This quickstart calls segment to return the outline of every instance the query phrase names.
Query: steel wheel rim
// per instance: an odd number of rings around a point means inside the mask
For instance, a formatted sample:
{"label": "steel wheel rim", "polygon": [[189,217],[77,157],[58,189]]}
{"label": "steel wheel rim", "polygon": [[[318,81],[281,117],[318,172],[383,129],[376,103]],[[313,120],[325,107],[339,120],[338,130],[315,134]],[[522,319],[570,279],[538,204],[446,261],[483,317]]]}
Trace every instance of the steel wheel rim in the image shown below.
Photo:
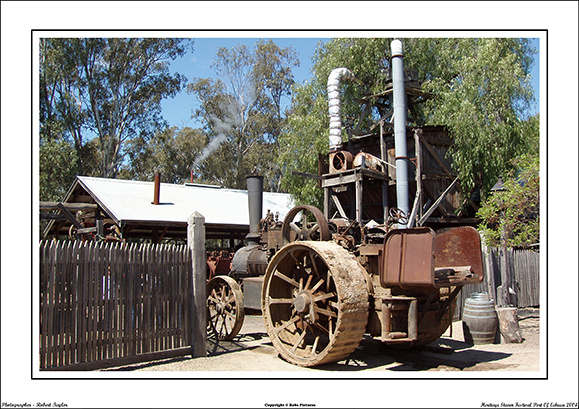
{"label": "steel wheel rim", "polygon": [[292,363],[302,366],[312,366],[336,361],[349,355],[356,347],[363,336],[368,314],[368,295],[363,277],[358,271],[354,273],[357,290],[353,291],[344,284],[348,279],[343,272],[326,262],[327,252],[321,252],[320,248],[331,248],[331,256],[337,255],[347,257],[350,263],[355,262],[349,253],[333,243],[305,242],[295,242],[283,248],[271,261],[265,276],[262,298],[262,308],[267,331],[274,345],[282,357]]}
{"label": "steel wheel rim", "polygon": [[229,277],[225,276],[216,276],[207,283],[207,324],[209,333],[221,340],[231,340],[238,334],[243,324],[244,316],[243,294],[239,285],[236,281]]}

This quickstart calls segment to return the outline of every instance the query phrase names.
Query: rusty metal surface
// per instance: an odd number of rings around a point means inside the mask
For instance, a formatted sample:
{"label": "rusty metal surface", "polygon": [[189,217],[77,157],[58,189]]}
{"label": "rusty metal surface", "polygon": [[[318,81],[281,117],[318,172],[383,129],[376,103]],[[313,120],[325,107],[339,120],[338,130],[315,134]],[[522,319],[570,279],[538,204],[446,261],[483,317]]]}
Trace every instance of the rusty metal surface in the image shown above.
{"label": "rusty metal surface", "polygon": [[338,361],[347,357],[354,351],[363,337],[368,319],[369,300],[363,268],[352,254],[333,242],[299,241],[286,245],[272,258],[264,279],[262,295],[264,324],[274,346],[284,359],[296,365],[308,367]]}
{"label": "rusty metal surface", "polygon": [[419,228],[391,230],[385,238],[384,251],[384,262],[383,267],[380,273],[380,282],[383,287],[389,287],[396,286],[402,288],[421,286],[434,286],[434,255],[433,246],[435,234],[433,230],[429,228],[423,227]]}
{"label": "rusty metal surface", "polygon": [[[295,241],[311,240],[318,241],[327,241],[332,238],[327,219],[319,209],[313,206],[304,205],[295,207],[288,212],[282,226],[282,235],[284,244]],[[294,222],[294,218],[300,214],[301,218],[298,223]]]}
{"label": "rusty metal surface", "polygon": [[352,168],[352,164],[354,159],[353,155],[347,151],[339,151],[330,153],[329,161],[330,163],[329,172],[334,173],[347,170]]}
{"label": "rusty metal surface", "polygon": [[481,250],[481,242],[479,232],[474,228],[466,225],[462,227],[450,228],[437,231],[434,241],[435,267],[439,268],[444,267],[455,267],[470,266],[470,277],[464,276],[465,284],[476,283],[481,283],[484,278],[484,273]]}

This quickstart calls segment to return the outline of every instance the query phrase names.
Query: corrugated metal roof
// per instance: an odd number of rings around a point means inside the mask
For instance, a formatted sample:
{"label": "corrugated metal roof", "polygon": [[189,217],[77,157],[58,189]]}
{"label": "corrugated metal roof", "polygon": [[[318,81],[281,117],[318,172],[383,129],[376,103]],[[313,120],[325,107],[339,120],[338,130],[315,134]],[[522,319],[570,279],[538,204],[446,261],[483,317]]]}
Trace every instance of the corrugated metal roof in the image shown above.
{"label": "corrugated metal roof", "polygon": [[[79,182],[90,195],[118,221],[186,222],[189,216],[196,211],[203,215],[207,224],[238,225],[249,225],[247,190],[225,189],[200,185],[177,185],[161,183],[160,188],[160,205],[153,205],[154,187],[154,182],[147,182],[78,176]],[[279,212],[281,221],[293,206],[290,194],[264,192],[263,199],[263,217],[269,208],[273,213]]]}

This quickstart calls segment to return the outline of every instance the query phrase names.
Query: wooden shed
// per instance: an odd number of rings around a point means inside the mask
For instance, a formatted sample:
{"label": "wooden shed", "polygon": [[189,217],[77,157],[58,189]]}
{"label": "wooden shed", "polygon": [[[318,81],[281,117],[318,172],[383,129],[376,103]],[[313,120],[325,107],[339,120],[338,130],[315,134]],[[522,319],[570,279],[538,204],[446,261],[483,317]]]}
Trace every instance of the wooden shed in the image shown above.
{"label": "wooden shed", "polygon": [[[176,185],[172,184],[78,176],[63,200],[57,203],[40,202],[41,217],[49,220],[43,232],[43,238],[67,236],[91,239],[95,237],[112,240],[123,239],[143,239],[159,242],[164,239],[187,240],[187,220],[195,210],[205,217],[206,235],[208,239],[243,239],[249,231],[249,224],[247,190],[225,189],[210,185],[190,184]],[[263,201],[263,212],[271,211],[282,219],[292,206],[290,194],[264,192]]]}

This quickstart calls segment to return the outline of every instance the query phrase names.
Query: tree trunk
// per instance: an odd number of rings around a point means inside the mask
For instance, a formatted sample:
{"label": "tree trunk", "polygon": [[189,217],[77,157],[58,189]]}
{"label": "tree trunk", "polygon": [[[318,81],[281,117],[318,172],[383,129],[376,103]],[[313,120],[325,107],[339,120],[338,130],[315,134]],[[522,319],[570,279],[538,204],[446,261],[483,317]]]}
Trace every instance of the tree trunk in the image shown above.
{"label": "tree trunk", "polygon": [[497,307],[496,309],[499,321],[499,327],[503,342],[504,343],[521,343],[523,339],[521,331],[518,322],[518,314],[517,316],[518,309],[515,307]]}

